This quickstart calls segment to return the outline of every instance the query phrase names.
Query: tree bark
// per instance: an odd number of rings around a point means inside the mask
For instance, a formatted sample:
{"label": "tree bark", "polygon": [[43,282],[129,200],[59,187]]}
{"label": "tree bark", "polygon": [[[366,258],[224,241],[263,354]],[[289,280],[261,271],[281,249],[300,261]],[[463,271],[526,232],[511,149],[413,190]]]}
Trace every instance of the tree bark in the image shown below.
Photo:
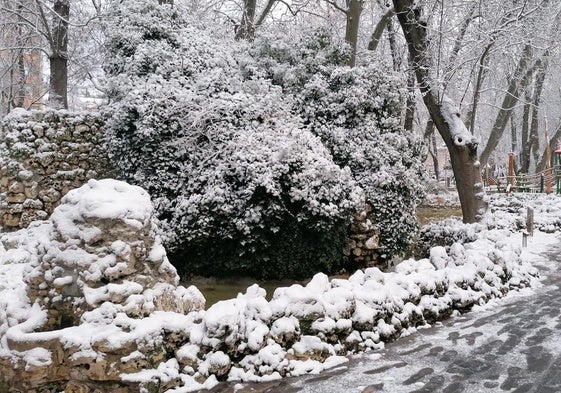
{"label": "tree bark", "polygon": [[255,32],[255,18],[256,12],[257,0],[245,0],[241,24],[236,32],[236,39],[253,39]]}
{"label": "tree bark", "polygon": [[17,89],[17,93],[15,99],[15,107],[23,107],[24,105],[26,94],[26,75],[25,62],[23,50],[20,50],[17,56],[18,68]]}
{"label": "tree bark", "polygon": [[68,24],[70,13],[70,0],[54,0],[53,10],[55,14],[53,18],[52,31],[51,54],[49,57],[50,70],[49,93],[49,106],[57,109],[68,108],[67,92],[68,88]]}
{"label": "tree bark", "polygon": [[351,67],[354,67],[356,63],[356,57],[358,38],[358,34],[360,22],[360,17],[363,9],[363,5],[362,0],[347,0],[346,23],[345,41],[349,44],[351,48],[351,53],[347,65]]}
{"label": "tree bark", "polygon": [[376,26],[370,40],[368,44],[368,50],[375,51],[377,48],[383,33],[386,28],[390,24],[391,20],[395,14],[395,13],[393,8],[389,8],[384,14]]}
{"label": "tree bark", "polygon": [[434,124],[430,117],[427,121],[424,133],[424,139],[428,146],[428,151],[431,157],[433,164],[433,169],[437,183],[440,179],[440,168],[438,154],[438,148],[435,135],[434,128]]}
{"label": "tree bark", "polygon": [[415,86],[415,74],[411,69],[407,74],[407,88],[408,94],[406,102],[406,108],[404,122],[404,129],[408,131],[413,131],[416,105],[416,100],[414,92]]}
{"label": "tree bark", "polygon": [[525,101],[523,107],[523,111],[521,133],[521,140],[520,165],[519,172],[528,173],[530,161],[530,148],[529,137],[531,104],[530,103],[531,95],[527,87],[525,95]]}
{"label": "tree bark", "polygon": [[487,207],[484,197],[484,192],[479,163],[477,156],[477,140],[469,133],[461,119],[459,110],[451,99],[443,95],[430,75],[430,57],[428,46],[427,27],[422,15],[422,10],[415,0],[393,0],[394,7],[403,31],[414,67],[419,87],[423,96],[423,100],[433,121],[436,128],[443,139],[450,154],[451,163],[461,204],[464,222],[469,223],[479,221]]}
{"label": "tree bark", "polygon": [[68,62],[67,58],[61,55],[54,54],[49,57],[50,72],[49,87],[49,98],[48,103],[50,107],[57,109],[67,109],[68,107],[67,93],[68,83],[68,75],[67,71],[68,67],[67,62]]}
{"label": "tree bark", "polygon": [[256,21],[257,11],[257,0],[244,0],[244,9],[241,23],[236,32],[236,39],[241,39],[252,40],[255,36],[256,29],[263,24],[266,18],[271,11],[277,0],[268,0],[260,15]]}
{"label": "tree bark", "polygon": [[534,160],[534,162],[537,166],[540,154],[539,139],[539,111],[541,102],[548,63],[547,59],[550,54],[546,53],[545,58],[545,62],[538,67],[537,73],[535,79],[534,93],[532,105],[532,116],[530,132],[530,145]]}
{"label": "tree bark", "polygon": [[511,124],[511,151],[514,152],[516,151],[518,144],[518,139],[516,123],[514,115],[513,117],[512,115],[510,120]]}

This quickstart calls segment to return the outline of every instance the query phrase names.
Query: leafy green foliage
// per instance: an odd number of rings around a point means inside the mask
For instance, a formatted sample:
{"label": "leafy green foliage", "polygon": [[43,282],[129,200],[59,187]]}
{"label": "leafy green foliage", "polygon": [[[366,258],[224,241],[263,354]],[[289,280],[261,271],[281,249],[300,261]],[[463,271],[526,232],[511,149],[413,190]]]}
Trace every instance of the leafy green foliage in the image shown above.
{"label": "leafy green foliage", "polygon": [[[111,60],[107,69],[111,102],[107,111],[108,150],[123,179],[147,189],[153,197],[161,224],[163,238],[175,265],[185,274],[248,274],[272,277],[303,276],[319,270],[330,271],[341,267],[348,238],[347,230],[353,214],[364,204],[364,194],[353,179],[350,169],[336,164],[328,150],[293,111],[292,97],[263,77],[245,78],[238,65],[241,50],[236,42],[216,39],[207,31],[193,27],[182,13],[152,1],[141,2],[131,0],[114,3],[115,13],[108,18],[108,49]],[[162,26],[153,27],[159,18],[167,20]]]}

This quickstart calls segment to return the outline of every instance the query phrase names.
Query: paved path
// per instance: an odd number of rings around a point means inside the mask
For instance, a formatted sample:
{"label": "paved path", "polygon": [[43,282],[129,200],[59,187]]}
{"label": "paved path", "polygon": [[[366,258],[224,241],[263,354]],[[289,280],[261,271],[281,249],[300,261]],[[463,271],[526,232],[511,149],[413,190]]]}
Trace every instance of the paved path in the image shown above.
{"label": "paved path", "polygon": [[[316,376],[309,376],[274,382],[269,384],[247,385],[237,392],[300,393],[392,392],[431,393],[437,392],[452,393],[466,392],[561,393],[561,244],[559,249],[551,250],[545,258],[549,257],[550,261],[540,266],[543,286],[532,294],[515,296],[486,311],[477,311],[458,318],[454,318],[438,326],[424,330],[386,345],[385,351],[355,357],[346,365]],[[221,385],[212,392],[233,392],[232,385]],[[559,270],[555,265],[552,261],[559,261]]]}

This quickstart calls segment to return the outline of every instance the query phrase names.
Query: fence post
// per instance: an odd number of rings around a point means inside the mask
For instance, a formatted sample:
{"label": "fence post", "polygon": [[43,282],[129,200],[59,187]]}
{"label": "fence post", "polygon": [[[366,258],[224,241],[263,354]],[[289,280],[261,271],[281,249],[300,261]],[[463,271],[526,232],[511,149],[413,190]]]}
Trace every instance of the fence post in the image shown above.
{"label": "fence post", "polygon": [[540,176],[540,193],[543,193],[544,191],[544,176],[543,172]]}
{"label": "fence post", "polygon": [[532,236],[533,236],[534,228],[534,209],[528,206],[527,211],[526,230],[529,235]]}

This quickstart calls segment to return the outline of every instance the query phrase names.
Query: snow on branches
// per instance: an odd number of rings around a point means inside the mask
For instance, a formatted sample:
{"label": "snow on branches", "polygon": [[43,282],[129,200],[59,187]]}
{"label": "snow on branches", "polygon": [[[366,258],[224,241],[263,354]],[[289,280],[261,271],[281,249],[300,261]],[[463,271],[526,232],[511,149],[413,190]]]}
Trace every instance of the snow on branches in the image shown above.
{"label": "snow on branches", "polygon": [[459,109],[453,101],[446,94],[442,99],[441,106],[444,119],[449,126],[451,131],[451,136],[452,136],[454,145],[458,147],[471,146],[477,147],[478,139],[469,132],[461,118],[461,115]]}

